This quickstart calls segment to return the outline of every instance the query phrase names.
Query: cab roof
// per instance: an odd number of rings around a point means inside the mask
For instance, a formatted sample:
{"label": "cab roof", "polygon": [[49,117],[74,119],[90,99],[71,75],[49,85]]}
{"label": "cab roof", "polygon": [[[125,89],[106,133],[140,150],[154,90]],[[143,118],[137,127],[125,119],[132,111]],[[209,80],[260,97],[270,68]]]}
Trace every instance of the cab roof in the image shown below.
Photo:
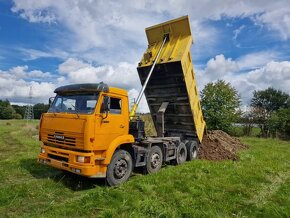
{"label": "cab roof", "polygon": [[102,83],[93,83],[75,84],[63,86],[56,88],[54,92],[57,93],[74,92],[98,92],[102,91],[105,92],[109,92],[109,87],[107,84],[100,82]]}
{"label": "cab roof", "polygon": [[106,84],[102,82],[98,83],[91,83],[75,84],[58,87],[53,91],[58,94],[61,93],[80,92],[99,92],[112,93],[124,95],[127,95],[127,91],[125,91],[125,90],[113,87],[110,87]]}

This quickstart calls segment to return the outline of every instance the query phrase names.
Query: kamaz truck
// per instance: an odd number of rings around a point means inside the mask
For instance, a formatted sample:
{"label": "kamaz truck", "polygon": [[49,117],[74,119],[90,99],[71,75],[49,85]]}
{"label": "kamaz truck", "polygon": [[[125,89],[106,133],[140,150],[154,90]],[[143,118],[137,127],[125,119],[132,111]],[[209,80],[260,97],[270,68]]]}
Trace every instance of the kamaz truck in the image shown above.
{"label": "kamaz truck", "polygon": [[[112,186],[120,184],[128,180],[134,168],[142,168],[148,173],[155,173],[165,164],[181,164],[187,160],[197,159],[197,151],[203,137],[205,126],[198,94],[190,50],[193,41],[188,16],[184,16],[146,29],[148,46],[137,68],[138,73],[142,86],[140,93],[131,110],[129,109],[128,92],[119,88],[111,87],[104,83],[76,84],[63,86],[55,89],[56,96],[51,104],[47,113],[43,114],[40,121],[39,134],[41,146],[38,162],[55,168],[92,178],[106,178],[107,183]],[[135,114],[143,94],[145,95],[156,130],[158,136],[145,136],[144,121]]]}

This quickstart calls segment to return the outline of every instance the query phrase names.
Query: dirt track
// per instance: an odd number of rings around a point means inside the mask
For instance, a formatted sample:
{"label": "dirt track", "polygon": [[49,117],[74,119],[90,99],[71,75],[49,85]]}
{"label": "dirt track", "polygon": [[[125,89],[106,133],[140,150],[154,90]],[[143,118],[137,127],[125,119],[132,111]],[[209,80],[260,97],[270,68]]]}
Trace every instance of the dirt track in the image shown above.
{"label": "dirt track", "polygon": [[220,130],[215,130],[211,131],[208,131],[206,135],[205,135],[203,139],[202,144],[199,150],[199,159],[216,160],[238,160],[237,152],[248,147],[247,145],[241,143],[239,139],[232,137],[226,133]]}

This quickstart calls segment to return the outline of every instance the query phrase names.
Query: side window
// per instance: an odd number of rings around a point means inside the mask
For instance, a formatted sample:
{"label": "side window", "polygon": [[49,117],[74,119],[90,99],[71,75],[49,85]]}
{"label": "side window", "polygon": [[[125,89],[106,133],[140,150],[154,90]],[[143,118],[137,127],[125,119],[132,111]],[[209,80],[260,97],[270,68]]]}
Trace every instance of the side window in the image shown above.
{"label": "side window", "polygon": [[62,105],[62,98],[56,98],[55,102],[53,106],[55,108],[61,109]]}
{"label": "side window", "polygon": [[110,113],[113,114],[121,114],[121,109],[122,105],[121,103],[121,99],[112,97],[110,99]]}

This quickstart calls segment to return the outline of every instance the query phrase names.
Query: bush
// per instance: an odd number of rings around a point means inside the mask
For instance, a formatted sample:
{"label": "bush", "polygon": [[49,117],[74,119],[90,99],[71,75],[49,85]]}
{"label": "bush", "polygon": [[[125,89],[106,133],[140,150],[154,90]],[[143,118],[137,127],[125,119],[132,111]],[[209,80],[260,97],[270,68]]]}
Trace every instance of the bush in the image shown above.
{"label": "bush", "polygon": [[231,126],[231,127],[228,132],[228,134],[232,136],[239,137],[245,136],[243,129],[243,127],[241,126]]}
{"label": "bush", "polygon": [[21,114],[16,113],[16,115],[15,113],[13,118],[16,119],[22,119],[22,118]]}
{"label": "bush", "polygon": [[277,111],[272,113],[271,117],[266,121],[266,125],[269,130],[269,134],[270,133],[272,137],[278,137],[288,139],[290,138],[290,108],[282,108]]}

